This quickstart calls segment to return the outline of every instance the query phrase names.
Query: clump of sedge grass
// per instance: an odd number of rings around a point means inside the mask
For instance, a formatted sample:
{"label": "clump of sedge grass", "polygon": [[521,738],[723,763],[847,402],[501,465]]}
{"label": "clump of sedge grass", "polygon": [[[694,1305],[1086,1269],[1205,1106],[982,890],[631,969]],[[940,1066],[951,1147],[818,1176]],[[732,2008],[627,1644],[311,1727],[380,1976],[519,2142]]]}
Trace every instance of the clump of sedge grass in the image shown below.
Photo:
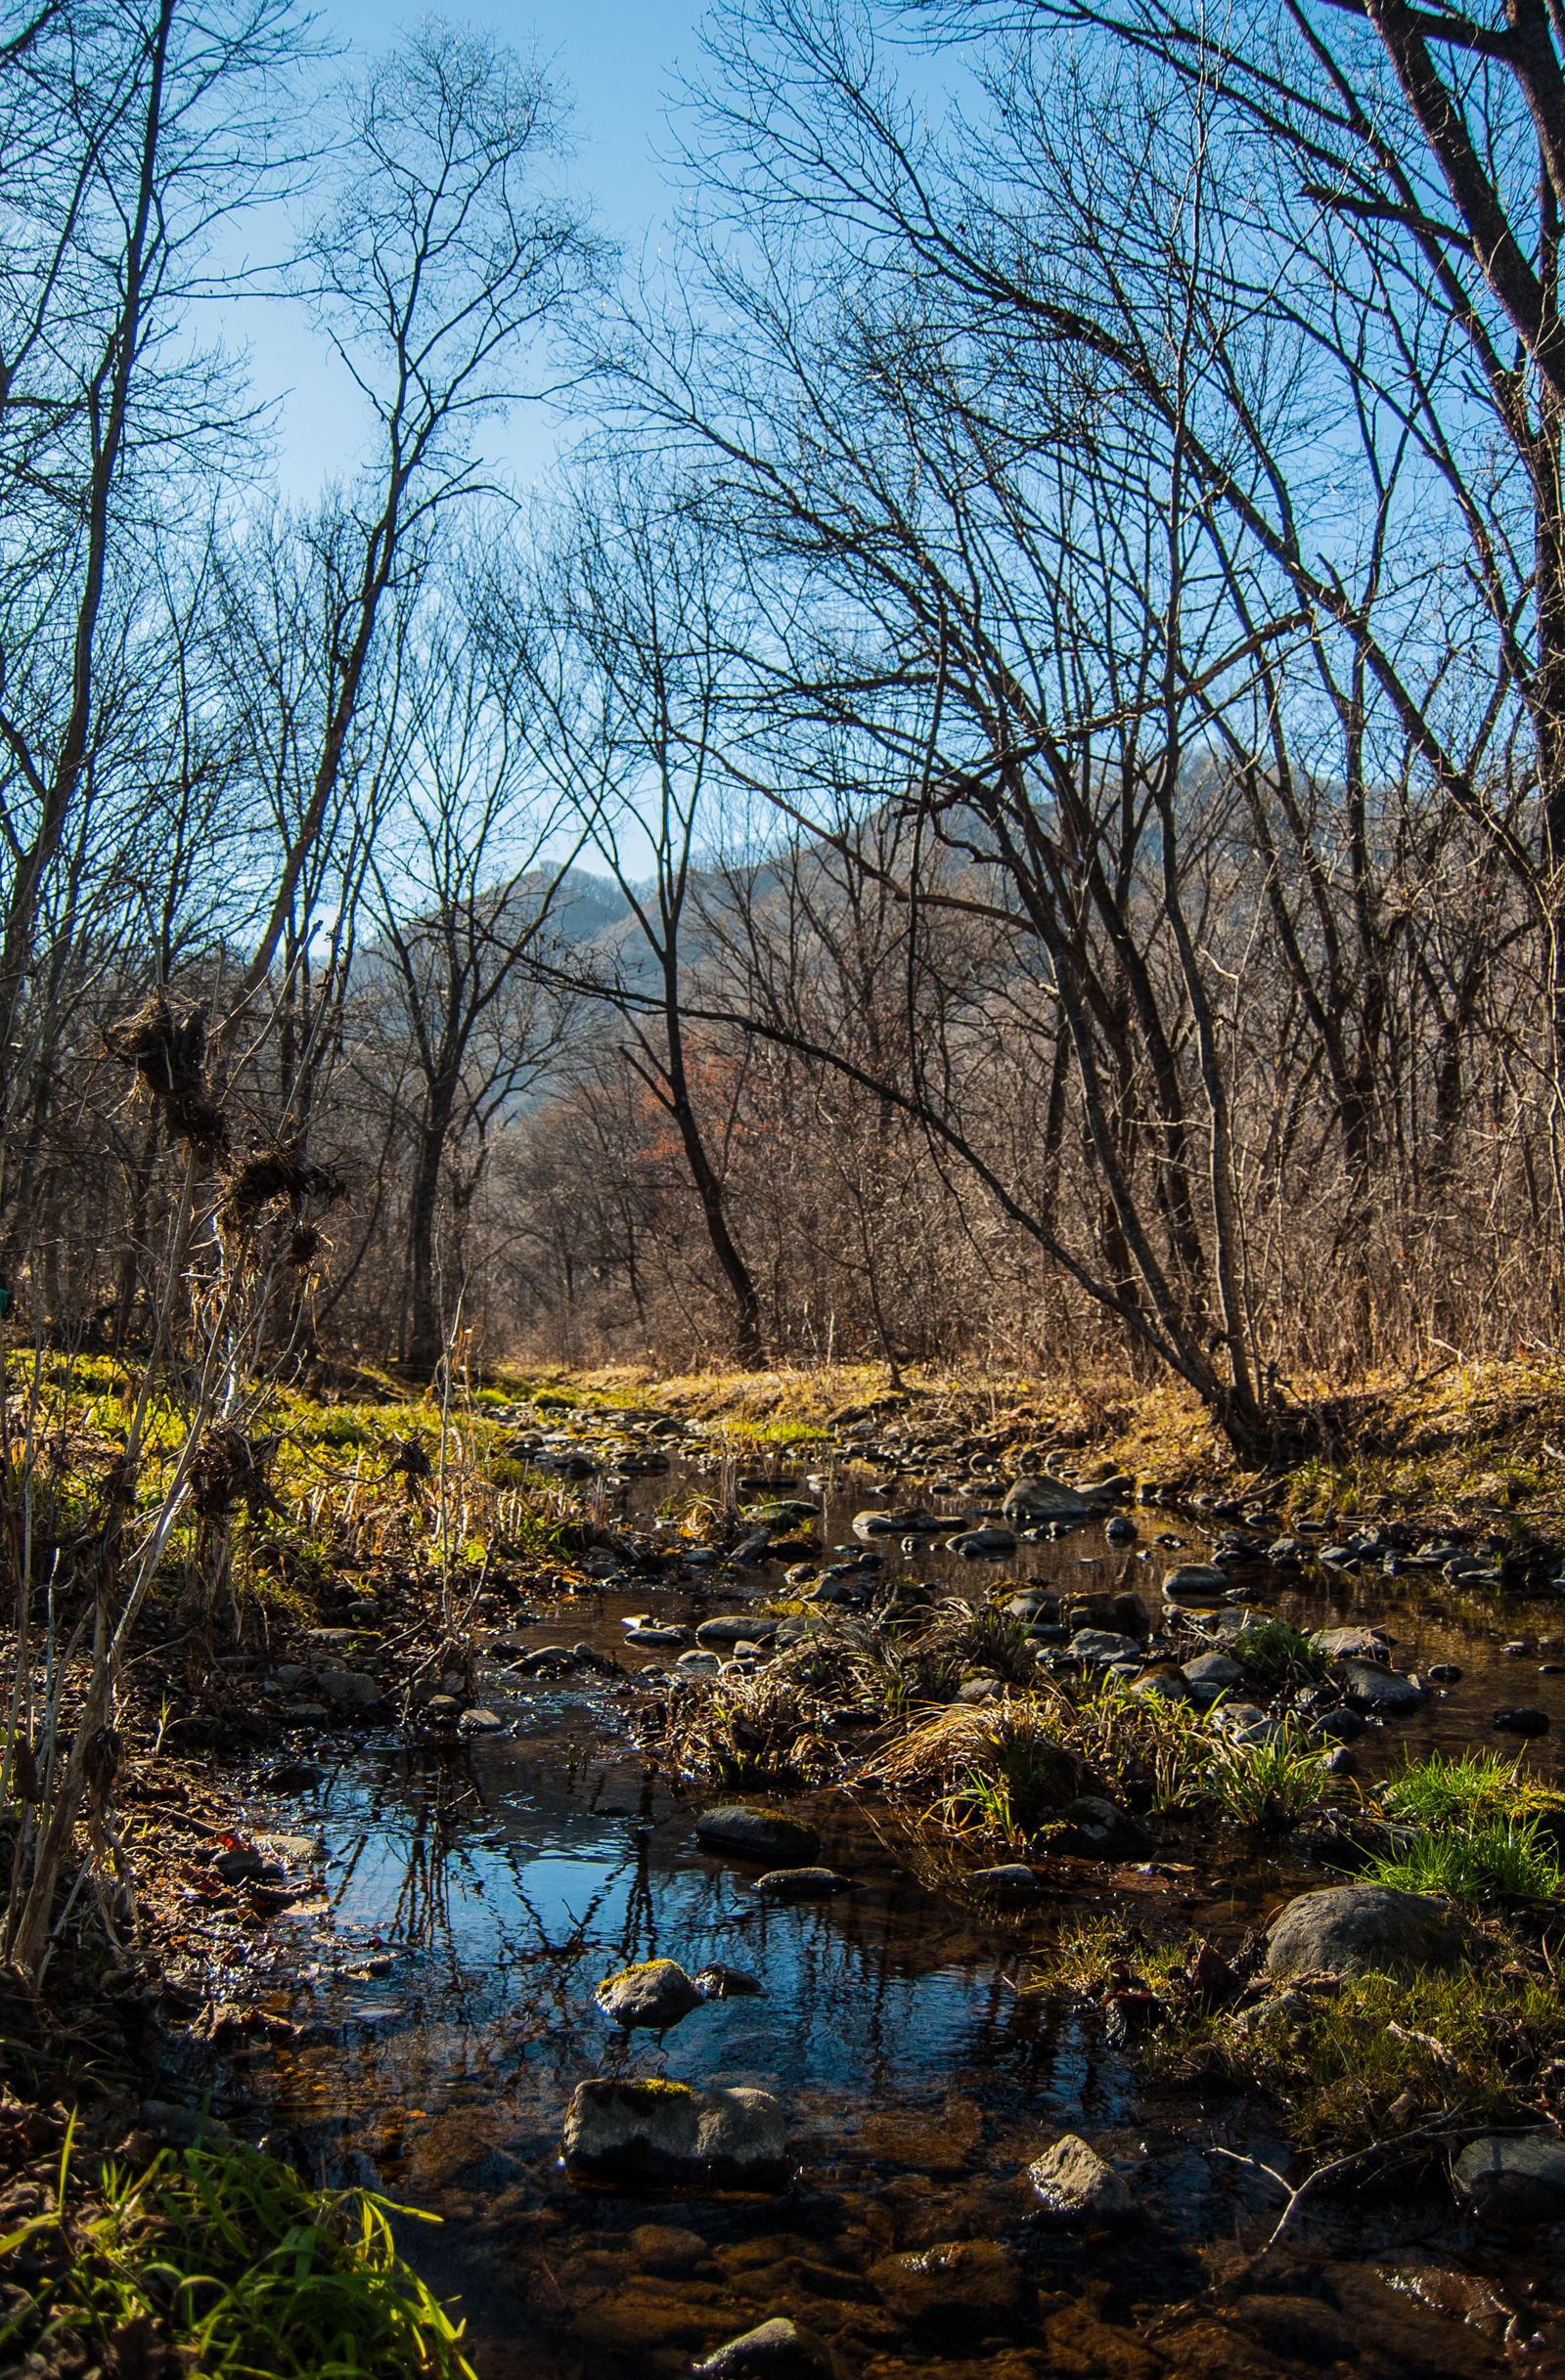
{"label": "clump of sedge grass", "polygon": [[1375,1858],[1361,1872],[1360,1880],[1416,1893],[1435,1894],[1475,1904],[1507,1896],[1553,1897],[1565,1887],[1553,1848],[1538,1839],[1538,1819],[1486,1817],[1468,1829],[1448,1827],[1421,1836],[1399,1851]]}
{"label": "clump of sedge grass", "polygon": [[1468,1750],[1453,1757],[1435,1751],[1415,1762],[1411,1757],[1379,1787],[1378,1802],[1387,1817],[1428,1827],[1471,1827],[1551,1812],[1565,1813],[1565,1797],[1521,1774],[1521,1754],[1508,1758],[1498,1753]]}
{"label": "clump of sedge grass", "polygon": [[474,2380],[460,2348],[461,2330],[394,2251],[388,2201],[356,2191],[325,2193],[311,2189],[286,2165],[248,2149],[199,2146],[177,2156],[161,2151],[139,2176],[108,2163],[96,2191],[70,2205],[69,2135],[62,2154],[56,2211],[33,2217],[0,2239],[0,2263],[24,2245],[48,2275],[27,2291],[10,2291],[0,2322],[0,2364],[12,2369],[30,2355],[50,2357],[49,2368],[78,2341],[94,2360],[155,2369],[156,2346],[166,2349],[168,2364],[222,2380]]}
{"label": "clump of sedge grass", "polygon": [[1326,1757],[1309,1745],[1301,1731],[1286,1723],[1272,1741],[1241,1742],[1227,1737],[1216,1739],[1202,1782],[1205,1791],[1228,1816],[1243,1826],[1288,1828],[1319,1799],[1328,1775]]}
{"label": "clump of sedge grass", "polygon": [[1329,1658],[1308,1634],[1281,1617],[1250,1620],[1230,1642],[1227,1650],[1260,1685],[1273,1694],[1288,1687],[1318,1684],[1326,1677],[1330,1667]]}
{"label": "clump of sedge grass", "polygon": [[913,1729],[877,1762],[877,1774],[890,1792],[934,1806],[945,1823],[962,1831],[976,1826],[1011,1844],[1031,1839],[1077,1790],[1078,1767],[1060,1741],[1060,1710],[1033,1699],[1011,1698],[975,1705],[957,1705],[938,1712]]}

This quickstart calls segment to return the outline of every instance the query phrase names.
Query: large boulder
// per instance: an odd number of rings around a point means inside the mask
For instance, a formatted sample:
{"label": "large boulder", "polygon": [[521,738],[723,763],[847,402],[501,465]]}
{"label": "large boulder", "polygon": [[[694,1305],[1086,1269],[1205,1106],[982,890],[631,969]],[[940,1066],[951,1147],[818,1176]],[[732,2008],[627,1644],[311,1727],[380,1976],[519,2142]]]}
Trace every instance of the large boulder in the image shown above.
{"label": "large boulder", "polygon": [[815,2334],[787,2317],[779,2316],[728,2342],[693,2368],[692,2380],[832,2380],[836,2367],[829,2347]]}
{"label": "large boulder", "polygon": [[1554,2222],[1565,2216],[1565,2143],[1542,2132],[1518,2137],[1491,2136],[1469,2142],[1453,2169],[1453,2187],[1479,2217],[1502,2221]]}
{"label": "large boulder", "polygon": [[1469,1941],[1468,1928],[1459,1911],[1448,1900],[1372,1885],[1348,1885],[1308,1893],[1288,1904],[1271,1923],[1266,1965],[1273,1974],[1319,1971],[1353,1973],[1452,1967],[1461,1961]]}
{"label": "large boulder", "polygon": [[819,1831],[810,1822],[784,1811],[752,1805],[722,1805],[703,1812],[696,1821],[695,1837],[703,1849],[723,1850],[763,1862],[782,1857],[802,1861],[819,1847]]}
{"label": "large boulder", "polygon": [[596,2077],[577,2086],[564,2118],[562,2146],[566,2172],[578,2178],[608,2182],[660,2182],[693,2184],[709,2188],[777,2189],[787,2180],[784,2109],[771,2094],[754,2089],[700,2090],[665,2081],[624,2082]]}
{"label": "large boulder", "polygon": [[1097,2226],[1122,2225],[1136,2216],[1136,2203],[1124,2180],[1079,2136],[1065,2135],[1028,2167],[1029,2178],[1048,2214],[1063,2225],[1078,2223]]}
{"label": "large boulder", "polygon": [[597,1985],[596,2000],[604,2013],[626,2031],[638,2028],[665,2031],[704,2003],[705,1996],[679,1963],[667,1958],[637,1964],[604,1978]]}
{"label": "large boulder", "polygon": [[1084,1521],[1102,1508],[1102,1497],[1087,1498],[1060,1482],[1043,1476],[1030,1476],[1017,1478],[1003,1500],[1002,1511],[1008,1521],[1028,1525],[1050,1519]]}

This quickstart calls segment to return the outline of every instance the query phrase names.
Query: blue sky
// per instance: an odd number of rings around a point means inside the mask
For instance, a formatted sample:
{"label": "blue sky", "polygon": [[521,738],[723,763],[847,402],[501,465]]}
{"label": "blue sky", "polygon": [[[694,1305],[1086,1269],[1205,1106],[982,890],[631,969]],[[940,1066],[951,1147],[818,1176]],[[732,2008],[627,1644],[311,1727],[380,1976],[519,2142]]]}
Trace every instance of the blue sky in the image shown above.
{"label": "blue sky", "polygon": [[[702,0],[546,0],[520,7],[471,0],[450,11],[451,21],[489,31],[525,54],[532,49],[572,101],[573,182],[594,203],[604,230],[634,255],[648,242],[656,247],[673,197],[657,153],[669,149],[663,110],[679,71],[696,67]],[[284,499],[308,504],[328,479],[351,469],[362,426],[352,386],[294,305],[247,302],[228,309],[227,336],[248,344],[253,393],[276,404],[277,482]],[[322,37],[363,57],[392,45],[400,26],[420,22],[424,10],[388,10],[368,0],[326,0],[315,21]],[[557,449],[561,424],[547,408],[528,405],[485,439],[512,477],[526,481],[546,469]]]}

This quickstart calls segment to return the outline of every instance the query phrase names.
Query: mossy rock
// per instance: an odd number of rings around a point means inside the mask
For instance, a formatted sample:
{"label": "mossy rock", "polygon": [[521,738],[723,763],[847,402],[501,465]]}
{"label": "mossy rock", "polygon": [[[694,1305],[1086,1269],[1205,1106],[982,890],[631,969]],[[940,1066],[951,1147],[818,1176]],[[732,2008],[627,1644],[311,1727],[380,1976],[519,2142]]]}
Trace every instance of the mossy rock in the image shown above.
{"label": "mossy rock", "polygon": [[703,1849],[722,1850],[769,1864],[782,1857],[801,1864],[820,1847],[819,1831],[810,1821],[783,1811],[751,1804],[724,1804],[703,1813],[696,1822],[696,1839]]}

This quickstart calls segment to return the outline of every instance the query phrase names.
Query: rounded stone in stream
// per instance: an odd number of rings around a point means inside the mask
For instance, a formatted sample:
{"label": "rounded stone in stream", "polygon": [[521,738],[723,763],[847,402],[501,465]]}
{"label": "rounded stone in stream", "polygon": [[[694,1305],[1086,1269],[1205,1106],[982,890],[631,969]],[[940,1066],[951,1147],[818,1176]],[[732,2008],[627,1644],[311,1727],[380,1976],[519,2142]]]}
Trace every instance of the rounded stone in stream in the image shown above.
{"label": "rounded stone in stream", "polygon": [[1129,1857],[1144,1853],[1154,1841],[1151,1831],[1140,1820],[1103,1798],[1088,1795],[1069,1802],[1061,1814],[1066,1824],[1066,1831],[1055,1839],[1060,1848],[1087,1858]]}
{"label": "rounded stone in stream", "polygon": [[1062,1483],[1042,1475],[1019,1477],[1003,1498],[1002,1510],[1007,1521],[1061,1518],[1085,1521],[1100,1508]]}
{"label": "rounded stone in stream", "polygon": [[808,1866],[770,1871],[756,1879],[755,1890],[764,1897],[781,1900],[798,1900],[827,1897],[861,1888],[859,1881],[823,1867]]}
{"label": "rounded stone in stream", "polygon": [[964,2332],[980,2337],[1000,2323],[1023,2320],[1037,2313],[1037,2286],[998,2242],[981,2240],[940,2243],[885,2259],[873,2266],[869,2276],[891,2314],[906,2323],[961,2324]]}
{"label": "rounded stone in stream", "polygon": [[1343,1685],[1349,1700],[1360,1709],[1382,1715],[1399,1715],[1418,1709],[1427,1698],[1426,1691],[1414,1676],[1382,1667],[1377,1662],[1348,1661],[1343,1666]]}
{"label": "rounded stone in stream", "polygon": [[1098,1664],[1140,1658],[1141,1647],[1135,1639],[1112,1632],[1089,1628],[1078,1630],[1069,1640],[1067,1651],[1072,1658]]}
{"label": "rounded stone in stream", "polygon": [[594,1995],[603,2013],[626,2031],[641,2028],[663,2032],[703,2004],[706,1997],[676,1961],[661,1959],[634,1965],[601,1980]]}
{"label": "rounded stone in stream", "polygon": [[562,2138],[563,2163],[571,2177],[603,2182],[664,2182],[712,2188],[778,2189],[787,2181],[785,2116],[781,2102],[768,2092],[744,2088],[702,2090],[665,2081],[624,2082],[596,2077],[577,2086],[565,2114]]}
{"label": "rounded stone in stream", "polygon": [[1176,1600],[1203,1600],[1227,1593],[1230,1583],[1225,1572],[1212,1565],[1181,1565],[1165,1574],[1161,1583],[1164,1596]]}
{"label": "rounded stone in stream", "polygon": [[944,1524],[936,1517],[921,1509],[899,1512],[878,1509],[861,1511],[855,1516],[851,1524],[854,1536],[865,1541],[877,1536],[937,1534]]}
{"label": "rounded stone in stream", "polygon": [[482,1706],[474,1706],[464,1711],[459,1722],[461,1732],[468,1734],[481,1734],[501,1732],[508,1723],[492,1710]]}
{"label": "rounded stone in stream", "polygon": [[981,1559],[996,1558],[1016,1550],[1017,1540],[1012,1530],[1006,1527],[985,1526],[965,1531],[947,1540],[947,1550],[966,1559]]}
{"label": "rounded stone in stream", "polygon": [[1214,1652],[1197,1656],[1184,1664],[1181,1673],[1187,1686],[1195,1688],[1209,1688],[1216,1692],[1235,1687],[1243,1682],[1244,1672],[1240,1664],[1222,1653]]}
{"label": "rounded stone in stream", "polygon": [[703,1965],[691,1980],[703,2000],[720,2000],[738,1997],[765,1996],[765,1988],[759,1979],[741,1970],[714,1961]]}
{"label": "rounded stone in stream", "polygon": [[1539,1737],[1548,1732],[1550,1725],[1548,1714],[1541,1709],[1530,1706],[1502,1708],[1495,1713],[1492,1724],[1497,1730],[1526,1737]]}
{"label": "rounded stone in stream", "polygon": [[1389,1657],[1388,1648],[1384,1639],[1378,1632],[1363,1626],[1345,1626],[1319,1630],[1312,1635],[1311,1642],[1329,1656],[1383,1661]]}
{"label": "rounded stone in stream", "polygon": [[1029,2178],[1044,2206],[1044,2211],[1061,2225],[1121,2226],[1133,2219],[1139,2210],[1124,2180],[1079,2136],[1065,2135],[1028,2167]]}
{"label": "rounded stone in stream", "polygon": [[1008,1863],[969,1873],[961,1879],[968,1890],[1003,1899],[1021,1899],[1038,1897],[1050,1888],[1036,1870],[1021,1863]]}
{"label": "rounded stone in stream", "polygon": [[695,1630],[696,1646],[709,1649],[726,1648],[744,1642],[759,1645],[770,1642],[777,1633],[777,1622],[763,1614],[722,1616],[702,1622]]}
{"label": "rounded stone in stream", "polygon": [[1510,2222],[1554,2222],[1565,2216],[1565,2143],[1542,2132],[1518,2137],[1488,2137],[1470,2142],[1455,2162],[1452,2178],[1458,2197],[1467,2201],[1480,2218]]}
{"label": "rounded stone in stream", "polygon": [[1109,1543],[1118,1545],[1134,1543],[1140,1535],[1136,1525],[1127,1516],[1115,1515],[1106,1522],[1105,1537]]}
{"label": "rounded stone in stream", "polygon": [[810,1822],[783,1811],[749,1805],[721,1805],[703,1812],[696,1821],[695,1836],[702,1848],[723,1850],[763,1862],[782,1856],[800,1861],[819,1848],[819,1831]]}
{"label": "rounded stone in stream", "polygon": [[728,2342],[693,2368],[691,2380],[834,2380],[836,2366],[829,2348],[817,2335],[787,2317],[778,2316]]}
{"label": "rounded stone in stream", "polygon": [[1374,1885],[1346,1885],[1309,1893],[1287,1904],[1270,1925],[1266,1962],[1271,1974],[1320,1971],[1354,1974],[1404,1969],[1447,1969],[1462,1961],[1470,1939],[1467,1924],[1454,1905],[1446,1900]]}

